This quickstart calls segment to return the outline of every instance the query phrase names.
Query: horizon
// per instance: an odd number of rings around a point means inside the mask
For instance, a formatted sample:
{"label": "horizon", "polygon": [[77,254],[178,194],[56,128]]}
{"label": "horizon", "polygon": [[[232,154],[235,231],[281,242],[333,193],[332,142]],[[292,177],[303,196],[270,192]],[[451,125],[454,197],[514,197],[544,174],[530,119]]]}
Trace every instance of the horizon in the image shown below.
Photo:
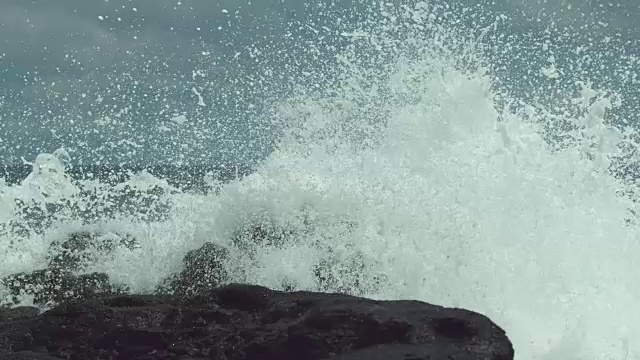
{"label": "horizon", "polygon": [[[295,93],[293,79],[304,78],[322,88],[340,76],[331,72],[335,50],[322,54],[308,54],[300,44],[314,40],[323,26],[331,30],[321,34],[328,48],[340,49],[345,40],[338,31],[357,28],[360,14],[352,10],[367,6],[356,0],[337,2],[280,1],[240,2],[227,0],[219,2],[195,1],[185,4],[164,0],[130,2],[119,0],[89,3],[77,0],[57,3],[8,0],[0,3],[0,43],[4,44],[0,57],[0,71],[0,163],[19,163],[21,157],[29,159],[63,146],[67,148],[75,162],[102,163],[258,163],[271,152],[278,135],[268,118],[273,106]],[[499,25],[508,35],[523,37],[523,47],[515,52],[539,51],[526,48],[528,34],[543,34],[549,26],[574,26],[585,34],[611,35],[620,42],[640,40],[640,3],[621,3],[600,7],[575,0],[554,4],[520,0],[501,4],[468,5],[482,8],[489,13],[510,16]],[[510,62],[495,64],[497,74],[513,92],[525,98],[530,94],[522,76],[541,64]],[[328,9],[343,17],[343,25],[336,25],[334,17],[322,15]],[[583,29],[581,24],[588,20],[602,25]],[[312,28],[295,27],[296,22],[307,24]]]}

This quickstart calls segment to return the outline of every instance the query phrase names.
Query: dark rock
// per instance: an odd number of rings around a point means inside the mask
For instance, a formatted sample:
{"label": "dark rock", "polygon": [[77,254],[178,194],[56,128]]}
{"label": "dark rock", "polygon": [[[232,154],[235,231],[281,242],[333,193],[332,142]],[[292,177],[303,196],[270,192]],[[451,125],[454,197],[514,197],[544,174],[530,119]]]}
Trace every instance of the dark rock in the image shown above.
{"label": "dark rock", "polygon": [[230,285],[205,291],[193,297],[157,295],[127,295],[66,302],[42,314],[22,310],[19,317],[0,316],[0,349],[4,349],[5,358],[30,359],[207,359],[242,360],[292,359],[309,360],[331,359],[354,360],[419,360],[423,359],[490,360],[505,360],[514,358],[513,348],[503,330],[482,315],[467,310],[446,308],[415,301],[376,301],[347,295],[305,292],[287,293],[249,285]]}
{"label": "dark rock", "polygon": [[[438,359],[447,360],[451,359],[460,360],[471,360],[480,359],[477,355],[464,350],[453,344],[441,344],[425,345],[418,347],[412,345],[400,344],[390,344],[386,345],[378,345],[363,349],[361,349],[344,354],[323,359],[324,360],[379,360],[398,359],[407,360]],[[490,357],[486,359],[502,359],[499,357]],[[435,357],[434,354],[441,354]]]}
{"label": "dark rock", "polygon": [[49,258],[49,268],[67,271],[79,271],[83,270],[90,264],[95,262],[99,256],[106,256],[113,252],[117,247],[124,247],[130,250],[134,249],[139,245],[136,239],[129,235],[122,236],[118,234],[112,233],[77,232],[69,235],[68,238],[61,242],[53,242],[50,246],[50,254],[55,254]]}
{"label": "dark rock", "polygon": [[[166,278],[157,288],[155,293],[182,296],[192,296],[203,293],[214,287],[220,286],[228,282],[228,273],[224,266],[229,254],[229,249],[207,241],[202,247],[188,252],[183,259],[183,269],[178,273],[173,274]],[[286,240],[287,236],[291,236],[292,232],[274,226],[245,224],[231,236],[230,243],[232,247],[248,256],[253,261],[258,250],[261,246],[282,246]]]}
{"label": "dark rock", "polygon": [[[369,293],[382,286],[388,281],[386,275],[377,271],[378,265],[374,259],[368,258],[356,249],[349,249],[349,245],[345,245],[349,250],[339,254],[334,250],[322,243],[318,242],[310,245],[317,248],[319,253],[325,255],[314,265],[313,272],[316,282],[317,288],[326,292],[335,292],[358,295]],[[156,290],[157,294],[195,295],[204,290],[227,283],[229,277],[224,267],[224,263],[230,253],[228,249],[212,243],[207,243],[200,248],[189,252],[184,258],[184,268],[180,273],[169,276]],[[282,228],[267,221],[258,224],[252,223],[243,224],[230,235],[230,247],[246,256],[250,261],[254,260],[260,248],[267,247],[279,248],[296,239],[300,235],[289,228]],[[288,291],[300,287],[293,278],[280,279],[279,287]],[[351,225],[346,221],[344,231],[351,231]]]}
{"label": "dark rock", "polygon": [[40,310],[36,308],[28,306],[20,306],[18,307],[8,308],[4,308],[0,307],[0,322],[12,321],[17,319],[30,318],[36,316],[40,314]]}
{"label": "dark rock", "polygon": [[33,296],[33,303],[37,305],[52,305],[64,301],[75,299],[82,299],[95,297],[99,295],[109,295],[118,294],[126,292],[126,288],[119,286],[112,285],[109,281],[108,276],[102,273],[94,273],[78,275],[74,275],[69,272],[54,269],[52,270],[39,270],[28,273],[18,273],[5,277],[0,280],[0,284],[4,285],[10,294],[6,300],[13,304],[19,304],[21,296],[28,295]]}
{"label": "dark rock", "polygon": [[381,287],[388,280],[384,274],[376,273],[373,266],[367,266],[368,261],[363,254],[357,251],[353,251],[349,256],[340,258],[332,249],[323,249],[327,256],[321,259],[314,267],[314,274],[319,290],[330,292],[337,292],[358,295]]}
{"label": "dark rock", "polygon": [[263,223],[255,224],[250,223],[242,225],[241,229],[234,234],[231,239],[232,244],[242,250],[251,254],[255,254],[256,248],[263,247],[280,247],[297,234],[292,229],[280,227],[268,222],[261,222]]}
{"label": "dark rock", "polygon": [[173,294],[179,296],[191,296],[205,292],[209,289],[219,286],[227,280],[228,275],[224,268],[223,263],[226,259],[228,255],[228,251],[224,248],[218,245],[211,243],[205,243],[203,246],[195,250],[189,251],[183,260],[184,264],[184,268],[180,273],[172,275],[161,284],[156,291],[157,294]]}
{"label": "dark rock", "polygon": [[0,349],[0,359],[21,360],[60,360],[61,358],[48,355],[40,353],[37,353],[29,351],[25,351],[13,352],[5,350]]}
{"label": "dark rock", "polygon": [[5,286],[9,292],[9,296],[3,300],[15,305],[19,302],[19,297],[26,295],[33,296],[33,302],[37,305],[53,305],[65,300],[89,298],[99,295],[119,294],[127,291],[126,287],[110,284],[107,274],[99,273],[78,274],[86,269],[100,257],[107,256],[119,247],[123,247],[133,251],[138,245],[137,240],[131,236],[112,233],[79,232],[70,234],[64,241],[54,241],[49,248],[48,269],[13,274],[0,279],[0,284]]}

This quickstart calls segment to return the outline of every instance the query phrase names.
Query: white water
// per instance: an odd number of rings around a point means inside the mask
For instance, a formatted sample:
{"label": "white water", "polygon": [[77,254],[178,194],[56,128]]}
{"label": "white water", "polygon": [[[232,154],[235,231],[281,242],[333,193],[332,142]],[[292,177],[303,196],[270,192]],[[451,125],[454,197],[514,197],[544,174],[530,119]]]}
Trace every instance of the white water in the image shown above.
{"label": "white water", "polygon": [[[506,330],[515,347],[517,359],[640,359],[640,341],[634,326],[640,318],[639,267],[635,261],[640,251],[638,226],[624,224],[634,203],[616,193],[628,187],[606,171],[621,142],[630,142],[632,132],[621,133],[606,120],[610,109],[619,105],[619,99],[604,90],[577,83],[588,79],[575,79],[575,92],[557,102],[573,102],[572,111],[557,115],[557,121],[566,120],[580,130],[565,133],[571,137],[562,150],[555,152],[541,134],[551,108],[542,109],[522,104],[507,110],[496,100],[497,92],[491,72],[479,66],[459,65],[461,56],[451,44],[462,45],[471,64],[477,60],[473,48],[446,28],[430,27],[428,6],[417,6],[410,16],[363,29],[354,38],[354,44],[364,41],[392,58],[376,69],[363,65],[353,47],[342,53],[343,82],[319,94],[301,84],[299,95],[276,104],[266,120],[281,127],[281,143],[254,174],[225,185],[210,195],[184,194],[173,189],[160,197],[173,203],[167,220],[151,222],[127,213],[115,219],[99,218],[90,226],[94,230],[130,233],[141,242],[138,249],[119,251],[89,269],[108,273],[114,282],[128,285],[136,292],[151,291],[169,272],[178,270],[183,254],[209,240],[233,248],[231,237],[240,230],[257,224],[275,231],[282,228],[290,232],[282,246],[261,246],[253,258],[238,249],[227,265],[235,281],[280,287],[350,292],[381,299],[417,299],[438,304],[463,307],[486,314]],[[64,167],[59,152],[55,155],[43,155],[35,161],[35,172],[19,186],[0,185],[0,222],[21,221],[12,199],[81,202],[74,184],[60,173]],[[88,228],[67,213],[58,216],[47,232],[26,236],[6,231],[0,235],[0,276],[44,267],[48,244],[74,231]],[[328,269],[338,280],[327,287],[321,286],[314,274],[314,265],[332,259]],[[133,187],[168,186],[144,173],[127,183]],[[404,35],[415,35],[410,41],[400,41],[390,33],[399,23],[406,24]],[[111,191],[103,183],[82,183],[82,187],[94,187],[98,193]],[[433,33],[423,38],[414,23],[430,28]],[[356,257],[363,260],[361,267],[350,267]]]}

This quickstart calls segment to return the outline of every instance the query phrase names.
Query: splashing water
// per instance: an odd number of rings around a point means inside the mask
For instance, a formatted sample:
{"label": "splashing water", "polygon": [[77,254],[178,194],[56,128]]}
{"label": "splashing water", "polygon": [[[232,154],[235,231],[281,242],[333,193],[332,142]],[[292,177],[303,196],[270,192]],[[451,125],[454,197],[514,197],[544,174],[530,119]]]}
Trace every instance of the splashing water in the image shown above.
{"label": "splashing water", "polygon": [[[3,255],[0,276],[43,267],[49,244],[74,232],[87,229],[129,233],[139,241],[138,248],[114,252],[85,270],[106,272],[114,283],[127,285],[133,292],[149,292],[173,271],[179,270],[183,254],[209,241],[228,247],[232,254],[226,264],[231,281],[256,283],[272,287],[348,292],[381,299],[417,299],[442,305],[463,307],[484,313],[508,331],[519,359],[640,359],[640,344],[633,327],[640,314],[640,289],[636,285],[640,270],[635,261],[640,251],[639,231],[634,222],[634,182],[612,170],[621,162],[631,164],[635,132],[628,127],[622,130],[610,119],[624,104],[624,96],[562,71],[562,64],[539,68],[546,82],[569,77],[566,87],[545,99],[546,85],[530,90],[541,93],[538,104],[514,96],[496,77],[487,49],[499,57],[498,44],[483,40],[491,27],[470,35],[450,29],[456,18],[450,10],[422,2],[410,7],[382,6],[357,28],[347,24],[327,32],[346,42],[332,70],[337,78],[325,87],[300,79],[295,95],[274,104],[264,118],[280,136],[277,146],[252,175],[220,185],[206,195],[183,192],[144,172],[114,187],[97,181],[74,181],[65,175],[66,153],[42,154],[34,161],[32,174],[19,185],[0,184],[0,251]],[[275,240],[248,244],[236,235],[257,227]],[[125,200],[113,194],[130,191]],[[41,209],[36,217],[29,208]],[[323,50],[319,40],[314,50]]]}

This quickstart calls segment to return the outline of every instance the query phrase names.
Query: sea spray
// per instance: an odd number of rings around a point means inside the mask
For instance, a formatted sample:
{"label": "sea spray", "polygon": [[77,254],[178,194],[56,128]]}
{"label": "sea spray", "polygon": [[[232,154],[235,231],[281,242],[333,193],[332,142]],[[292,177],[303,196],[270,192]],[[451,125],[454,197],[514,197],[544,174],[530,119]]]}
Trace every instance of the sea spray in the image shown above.
{"label": "sea spray", "polygon": [[[94,262],[88,271],[106,272],[113,282],[128,286],[133,292],[152,292],[163,278],[178,270],[183,254],[210,241],[230,250],[225,265],[230,281],[255,283],[276,288],[345,292],[382,299],[414,299],[483,312],[507,330],[519,359],[631,359],[640,357],[640,346],[632,329],[640,313],[636,258],[640,251],[634,217],[634,182],[616,170],[633,161],[635,131],[625,123],[624,103],[632,94],[611,92],[603,78],[589,79],[581,58],[565,58],[570,64],[541,60],[528,94],[518,94],[518,85],[500,77],[499,57],[516,51],[519,43],[499,35],[505,19],[482,19],[482,13],[421,2],[408,6],[383,4],[359,16],[358,23],[333,21],[335,28],[308,25],[323,32],[307,51],[310,58],[337,43],[343,44],[331,66],[331,81],[320,82],[328,64],[296,80],[295,94],[274,102],[264,114],[264,125],[279,136],[274,150],[252,174],[225,184],[211,182],[217,190],[205,195],[181,192],[144,173],[125,185],[110,187],[99,182],[57,181],[55,188],[78,188],[82,191],[60,194],[65,201],[43,229],[42,222],[30,226],[24,208],[7,199],[27,198],[31,206],[41,206],[43,191],[34,195],[29,189],[43,189],[44,177],[31,176],[30,185],[2,185],[3,202],[0,276],[42,267],[50,243],[82,230],[125,233],[135,238],[139,247],[119,250]],[[135,189],[117,202],[110,194]],[[75,205],[100,211],[77,212]]]}

